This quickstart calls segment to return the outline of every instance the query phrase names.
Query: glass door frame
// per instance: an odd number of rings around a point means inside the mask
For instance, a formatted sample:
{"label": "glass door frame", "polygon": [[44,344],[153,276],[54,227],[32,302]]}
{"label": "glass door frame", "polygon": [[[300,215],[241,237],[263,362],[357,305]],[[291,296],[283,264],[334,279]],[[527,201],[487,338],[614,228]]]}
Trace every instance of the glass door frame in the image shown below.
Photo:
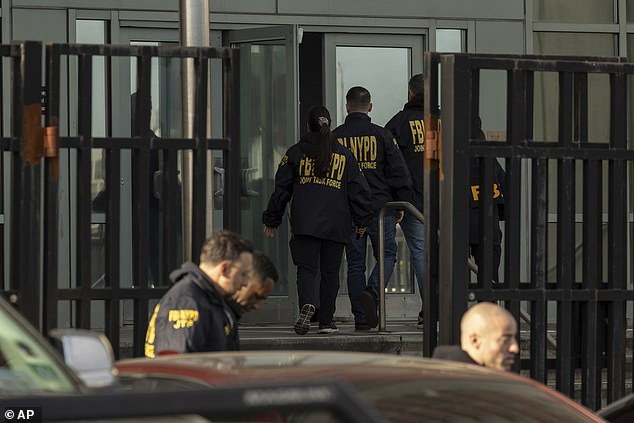
{"label": "glass door frame", "polygon": [[[286,104],[289,104],[286,130],[287,148],[299,141],[299,44],[301,40],[301,29],[295,24],[223,31],[223,45],[231,47],[253,43],[264,44],[284,42],[286,49],[286,71],[288,84],[286,91]],[[259,310],[246,314],[243,319],[246,323],[281,323],[285,328],[293,322],[298,312],[298,305],[296,279],[296,268],[290,259],[286,270],[288,286],[287,294],[274,294],[264,302]],[[286,248],[289,258],[288,245],[290,238],[290,224],[289,226],[288,236],[285,242]],[[248,64],[241,63],[241,69]]]}
{"label": "glass door frame", "polygon": [[[428,31],[424,29],[423,33],[411,34],[356,34],[326,33],[324,39],[324,97],[327,108],[332,111],[337,110],[337,100],[336,51],[337,47],[368,47],[407,48],[411,50],[409,76],[423,72],[423,53],[428,50]],[[387,319],[392,320],[409,320],[416,319],[421,307],[421,300],[414,274],[410,271],[413,293],[389,293],[386,298]],[[348,295],[340,291],[337,299],[336,316],[345,320],[352,319]],[[403,98],[402,103],[394,114],[401,109],[403,104],[407,103],[407,98]],[[366,277],[370,275],[371,267],[366,270]],[[345,278],[341,278],[341,286],[345,286]],[[336,120],[336,113],[333,113],[333,120]],[[348,273],[343,269],[342,274]],[[336,122],[337,126],[343,122]],[[381,125],[385,122],[376,122]]]}

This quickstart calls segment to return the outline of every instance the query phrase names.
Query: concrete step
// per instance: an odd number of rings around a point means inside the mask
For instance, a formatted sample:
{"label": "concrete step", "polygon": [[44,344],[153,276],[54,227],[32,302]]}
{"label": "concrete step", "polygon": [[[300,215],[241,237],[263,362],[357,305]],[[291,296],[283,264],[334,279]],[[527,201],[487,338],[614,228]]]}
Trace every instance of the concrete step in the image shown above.
{"label": "concrete step", "polygon": [[240,326],[241,349],[246,350],[321,350],[344,351],[374,352],[411,355],[422,355],[422,330],[413,322],[398,322],[388,324],[388,330],[384,332],[373,331],[355,331],[353,323],[337,323],[340,332],[332,334],[317,334],[318,324],[313,324],[307,335],[296,335],[291,325],[260,325],[254,326],[246,325]]}

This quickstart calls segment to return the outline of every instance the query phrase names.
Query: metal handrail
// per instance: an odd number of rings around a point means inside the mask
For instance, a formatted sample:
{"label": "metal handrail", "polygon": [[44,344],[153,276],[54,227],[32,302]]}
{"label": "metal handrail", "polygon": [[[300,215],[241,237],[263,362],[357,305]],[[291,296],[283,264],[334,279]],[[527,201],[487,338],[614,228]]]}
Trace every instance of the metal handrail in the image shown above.
{"label": "metal handrail", "polygon": [[[526,324],[531,324],[531,318],[529,314],[520,308],[520,317]],[[478,266],[470,259],[468,259],[468,262],[470,270],[477,275],[479,271]],[[554,348],[556,348],[557,344],[555,339],[547,333],[546,338],[547,342]]]}
{"label": "metal handrail", "polygon": [[384,219],[385,215],[388,210],[403,210],[410,213],[422,223],[424,224],[424,216],[415,206],[408,202],[404,201],[399,201],[395,202],[389,202],[384,205],[379,214],[379,225],[378,229],[379,233],[378,269],[379,273],[379,331],[386,331],[386,301],[385,284],[386,284],[384,272],[385,262],[384,254],[385,246],[385,224]]}

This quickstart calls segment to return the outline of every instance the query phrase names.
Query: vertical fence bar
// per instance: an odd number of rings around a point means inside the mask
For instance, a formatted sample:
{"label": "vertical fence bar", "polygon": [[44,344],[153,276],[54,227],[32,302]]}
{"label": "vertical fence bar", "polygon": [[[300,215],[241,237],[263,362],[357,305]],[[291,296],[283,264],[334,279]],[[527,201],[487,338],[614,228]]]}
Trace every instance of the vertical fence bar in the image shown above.
{"label": "vertical fence bar", "polygon": [[546,256],[547,212],[547,196],[548,162],[544,159],[533,159],[532,164],[531,223],[531,288],[538,290],[542,293],[541,297],[531,302],[531,366],[530,373],[531,377],[543,383],[547,381],[547,346],[546,342],[547,324],[547,306],[544,295],[546,287],[546,266],[547,260]]}
{"label": "vertical fence bar", "polygon": [[[574,200],[575,196],[574,160],[569,159],[561,159],[558,163],[558,184],[557,197],[558,205],[557,258],[557,272],[558,288],[568,292],[572,289],[575,259],[574,252],[575,235],[574,228],[575,215],[574,210],[575,204]],[[566,395],[572,396],[574,392],[574,376],[572,358],[572,332],[573,328],[572,305],[569,296],[565,296],[559,303],[557,309],[557,388]],[[560,72],[559,77],[559,145],[565,147],[571,147],[573,134],[573,74],[569,72]]]}
{"label": "vertical fence bar", "polygon": [[[505,261],[504,284],[513,290],[519,290],[520,274],[520,236],[521,214],[521,159],[515,155],[507,158],[505,164],[506,168],[505,177],[497,181],[502,185],[500,190],[503,194],[503,206],[505,222],[504,230]],[[526,138],[526,127],[533,121],[527,121],[527,99],[526,78],[525,71],[514,69],[508,73],[507,94],[507,127],[509,131],[507,142],[512,146],[519,146]],[[512,300],[508,308],[520,326],[520,302]],[[514,370],[518,371],[522,361],[516,360]],[[518,329],[517,338],[518,346],[520,343],[520,332]]]}
{"label": "vertical fence bar", "polygon": [[[105,164],[106,180],[105,190],[107,201],[105,213],[105,285],[111,292],[111,296],[105,303],[105,332],[113,347],[116,359],[120,359],[121,349],[120,335],[121,321],[121,300],[124,295],[121,289],[120,269],[121,265],[120,255],[121,245],[121,155],[121,149],[112,147],[105,149]],[[111,117],[115,112],[112,101],[114,81],[112,84],[107,84],[108,88],[106,92]],[[108,56],[104,58],[107,62],[109,78],[112,78],[112,57]],[[107,133],[112,134],[112,129]]]}
{"label": "vertical fence bar", "polygon": [[15,62],[14,73],[14,89],[15,103],[13,132],[20,140],[20,152],[15,152],[13,164],[12,211],[11,248],[12,261],[11,272],[11,286],[17,288],[19,293],[18,302],[20,311],[35,327],[40,328],[40,282],[41,278],[40,237],[40,213],[42,138],[41,109],[42,47],[40,42],[27,42],[21,44],[21,59]]}
{"label": "vertical fence bar", "polygon": [[439,278],[442,282],[439,290],[440,318],[440,342],[444,344],[454,344],[459,342],[459,323],[462,315],[467,308],[467,289],[469,274],[467,265],[468,251],[468,184],[469,155],[467,150],[469,141],[470,127],[463,123],[470,122],[470,78],[469,59],[465,56],[446,55],[442,57],[443,76],[442,104],[443,110],[442,129],[443,135],[441,175],[441,194],[440,199],[443,212],[440,216],[440,237]]}
{"label": "vertical fence bar", "polygon": [[223,211],[223,222],[224,228],[240,232],[241,227],[240,216],[240,182],[241,178],[240,147],[240,73],[240,49],[231,49],[231,59],[223,61],[224,101],[224,108],[225,112],[223,129],[230,139],[229,150],[224,151],[223,158],[225,171],[224,180]]}
{"label": "vertical fence bar", "polygon": [[161,203],[163,219],[162,223],[163,243],[163,263],[161,276],[159,280],[160,285],[169,285],[169,273],[175,269],[178,265],[178,244],[183,239],[178,234],[174,227],[183,227],[180,220],[181,198],[178,180],[177,151],[169,148],[163,150],[163,165]]}
{"label": "vertical fence bar", "polygon": [[[602,176],[601,161],[595,160],[586,160],[583,164],[583,283],[583,289],[595,291],[600,288],[600,283],[602,276],[603,247],[602,232]],[[581,316],[584,321],[582,352],[582,403],[592,409],[600,408],[601,385],[600,370],[602,366],[599,355],[598,346],[598,302],[594,298],[581,305]],[[588,78],[586,73],[575,73],[575,137],[582,145],[588,143]]]}
{"label": "vertical fence bar", "polygon": [[[424,286],[424,308],[423,355],[430,358],[438,342],[438,335],[437,324],[439,318],[438,301],[439,269],[438,265],[439,255],[439,239],[438,235],[439,221],[439,165],[438,156],[433,156],[428,144],[426,148],[424,185],[425,247],[425,262],[426,282]],[[429,52],[425,57],[426,76],[425,81],[425,121],[428,134],[425,140],[431,140],[434,134],[438,143],[438,132],[432,132],[437,131],[439,123],[438,82],[439,55]]]}
{"label": "vertical fence bar", "polygon": [[[614,160],[609,163],[609,189],[608,256],[608,288],[615,289],[625,289],[627,285],[627,194],[627,162],[623,160]],[[616,300],[608,304],[608,403],[623,396],[625,380],[624,376],[625,366],[625,302],[621,300]],[[615,149],[627,149],[627,83],[626,76],[621,73],[610,74],[611,98],[611,123],[610,148]]]}
{"label": "vertical fence bar", "polygon": [[78,91],[78,126],[79,144],[77,148],[77,171],[76,190],[77,194],[76,209],[76,265],[77,285],[80,289],[81,298],[77,303],[77,325],[81,328],[89,329],[91,322],[91,303],[90,299],[91,279],[91,180],[92,134],[92,55],[81,55],[79,59],[78,78],[79,82]]}
{"label": "vertical fence bar", "polygon": [[470,161],[475,160],[479,162],[479,173],[478,177],[479,185],[479,210],[478,217],[479,221],[478,228],[479,226],[478,262],[479,266],[478,273],[478,285],[485,290],[492,290],[493,266],[493,231],[498,229],[493,227],[493,212],[497,213],[497,207],[494,211],[493,193],[494,158],[478,158],[470,157]]}
{"label": "vertical fence bar", "polygon": [[[58,230],[59,208],[59,162],[58,151],[56,151],[57,156],[45,159],[45,169],[44,182],[45,186],[44,203],[44,225],[43,229],[44,245],[44,271],[46,275],[43,282],[44,309],[43,316],[43,328],[46,333],[57,326],[57,306],[59,245]],[[46,65],[47,97],[45,123],[47,128],[51,128],[58,135],[59,127],[60,74],[60,62],[59,47],[54,44],[46,47]]]}
{"label": "vertical fence bar", "polygon": [[[150,49],[141,49],[141,55],[137,57],[137,88],[135,110],[134,136],[139,138],[138,143],[133,151],[133,197],[132,202],[134,223],[133,228],[133,253],[134,285],[144,291],[148,288],[148,267],[149,263],[148,256],[149,233],[148,229],[149,211],[149,197],[150,181],[149,177],[150,139],[151,134],[149,117],[151,112],[150,96],[151,92],[151,60]],[[149,304],[147,298],[137,298],[134,305],[134,316],[135,320],[133,350],[135,356],[143,356],[145,333],[147,328]]]}
{"label": "vertical fence bar", "polygon": [[[196,70],[196,77],[195,112],[194,121],[193,134],[196,141],[196,148],[193,153],[193,180],[196,182],[193,184],[192,219],[192,257],[198,257],[205,239],[206,233],[206,216],[207,194],[211,190],[207,190],[207,109],[208,60],[200,56],[194,60],[194,66]],[[239,214],[239,209],[236,209],[234,213]]]}

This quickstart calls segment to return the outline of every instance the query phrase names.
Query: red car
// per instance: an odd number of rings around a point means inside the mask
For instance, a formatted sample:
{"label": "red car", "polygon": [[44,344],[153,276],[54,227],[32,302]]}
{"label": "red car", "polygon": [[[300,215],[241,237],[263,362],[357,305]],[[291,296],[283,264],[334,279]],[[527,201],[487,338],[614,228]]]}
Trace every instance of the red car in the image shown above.
{"label": "red car", "polygon": [[[603,422],[601,418],[564,396],[535,381],[513,374],[466,364],[393,355],[312,351],[276,351],[272,352],[242,352],[171,355],[151,360],[145,359],[124,360],[116,364],[121,384],[131,390],[159,390],[192,389],[204,386],[223,386],[265,383],[281,384],[311,382],[326,380],[344,382],[363,401],[370,405],[375,413],[391,422],[550,422]],[[309,421],[325,421],[318,418]]]}

